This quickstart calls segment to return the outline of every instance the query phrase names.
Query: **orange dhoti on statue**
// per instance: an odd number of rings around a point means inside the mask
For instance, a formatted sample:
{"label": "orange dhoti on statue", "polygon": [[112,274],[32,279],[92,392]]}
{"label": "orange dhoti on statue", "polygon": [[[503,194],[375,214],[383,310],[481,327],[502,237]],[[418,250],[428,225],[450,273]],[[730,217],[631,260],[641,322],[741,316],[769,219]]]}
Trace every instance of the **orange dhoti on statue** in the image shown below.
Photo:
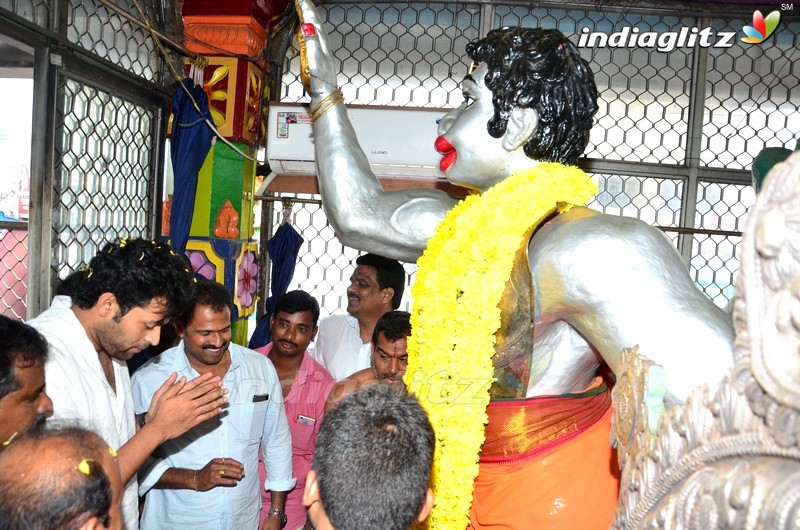
{"label": "orange dhoti on statue", "polygon": [[566,530],[609,529],[617,504],[619,488],[619,472],[616,453],[609,441],[612,408],[610,391],[599,377],[590,389],[580,394],[492,402],[488,408],[489,422],[486,428],[486,440],[481,453],[479,475],[476,479],[469,528],[474,530],[485,529],[555,529]]}

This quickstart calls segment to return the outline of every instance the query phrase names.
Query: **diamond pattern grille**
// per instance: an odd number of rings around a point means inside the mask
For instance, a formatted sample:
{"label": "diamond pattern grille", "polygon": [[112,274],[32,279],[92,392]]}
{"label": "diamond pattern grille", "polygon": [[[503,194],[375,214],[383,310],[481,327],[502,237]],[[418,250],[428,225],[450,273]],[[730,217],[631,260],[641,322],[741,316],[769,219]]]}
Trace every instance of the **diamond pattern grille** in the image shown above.
{"label": "diamond pattern grille", "polygon": [[0,314],[13,318],[26,319],[27,268],[27,257],[28,253],[27,242],[27,229],[18,229],[10,230],[0,229]]}
{"label": "diamond pattern grille", "polygon": [[62,104],[63,117],[58,127],[61,139],[57,148],[60,154],[54,177],[55,195],[58,199],[53,208],[53,242],[52,267],[59,277],[63,278],[90,259],[104,243],[117,237],[130,236],[146,237],[150,234],[152,185],[150,178],[153,173],[151,156],[153,137],[153,111],[71,79],[66,79],[59,87],[59,100]]}

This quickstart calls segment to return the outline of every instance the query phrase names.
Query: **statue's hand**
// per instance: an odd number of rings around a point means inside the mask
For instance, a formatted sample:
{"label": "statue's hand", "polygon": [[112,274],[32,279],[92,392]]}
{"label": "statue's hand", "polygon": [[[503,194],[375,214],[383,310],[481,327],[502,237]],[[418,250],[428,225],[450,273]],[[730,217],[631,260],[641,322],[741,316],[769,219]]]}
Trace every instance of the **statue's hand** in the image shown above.
{"label": "statue's hand", "polygon": [[315,6],[308,0],[295,0],[295,6],[298,12],[301,24],[298,33],[299,44],[301,52],[301,75],[306,89],[312,97],[326,97],[338,88],[335,60],[328,44],[328,37],[321,18]]}

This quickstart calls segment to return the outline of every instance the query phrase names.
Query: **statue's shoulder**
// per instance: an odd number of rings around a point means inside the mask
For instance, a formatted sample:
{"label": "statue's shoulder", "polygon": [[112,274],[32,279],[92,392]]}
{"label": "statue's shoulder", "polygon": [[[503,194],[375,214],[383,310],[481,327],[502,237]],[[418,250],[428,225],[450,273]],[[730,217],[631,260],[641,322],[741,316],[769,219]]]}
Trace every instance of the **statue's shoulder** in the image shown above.
{"label": "statue's shoulder", "polygon": [[[584,207],[573,207],[569,210],[556,215],[541,225],[536,231],[531,239],[529,246],[529,253],[568,251],[577,254],[584,251],[595,254],[600,250],[606,249],[602,254],[608,254],[611,249],[648,252],[654,247],[673,246],[668,238],[658,229],[636,218],[608,214]],[[602,248],[597,247],[602,243]]]}

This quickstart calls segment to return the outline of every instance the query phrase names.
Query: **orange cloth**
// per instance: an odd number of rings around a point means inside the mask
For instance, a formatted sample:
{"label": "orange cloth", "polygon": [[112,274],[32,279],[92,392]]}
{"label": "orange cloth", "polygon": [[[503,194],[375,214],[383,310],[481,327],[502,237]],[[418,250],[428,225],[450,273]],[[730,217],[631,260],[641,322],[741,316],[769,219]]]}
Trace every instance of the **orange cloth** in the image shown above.
{"label": "orange cloth", "polygon": [[488,422],[485,431],[485,441],[481,449],[480,463],[500,463],[512,460],[517,462],[549,451],[553,446],[565,443],[569,438],[578,436],[601,419],[611,406],[611,394],[606,384],[601,377],[597,377],[588,389],[582,392],[557,396],[546,396],[521,399],[492,401],[487,408]]}
{"label": "orange cloth", "polygon": [[[610,528],[617,505],[619,486],[619,474],[616,451],[612,449],[609,439],[612,409],[609,405],[604,413],[590,425],[568,431],[563,436],[515,458],[511,456],[501,463],[481,461],[479,474],[476,478],[469,529],[474,530],[528,529],[589,530]],[[586,400],[587,406],[596,410],[597,399]],[[524,408],[526,400],[520,400],[520,406]]]}

